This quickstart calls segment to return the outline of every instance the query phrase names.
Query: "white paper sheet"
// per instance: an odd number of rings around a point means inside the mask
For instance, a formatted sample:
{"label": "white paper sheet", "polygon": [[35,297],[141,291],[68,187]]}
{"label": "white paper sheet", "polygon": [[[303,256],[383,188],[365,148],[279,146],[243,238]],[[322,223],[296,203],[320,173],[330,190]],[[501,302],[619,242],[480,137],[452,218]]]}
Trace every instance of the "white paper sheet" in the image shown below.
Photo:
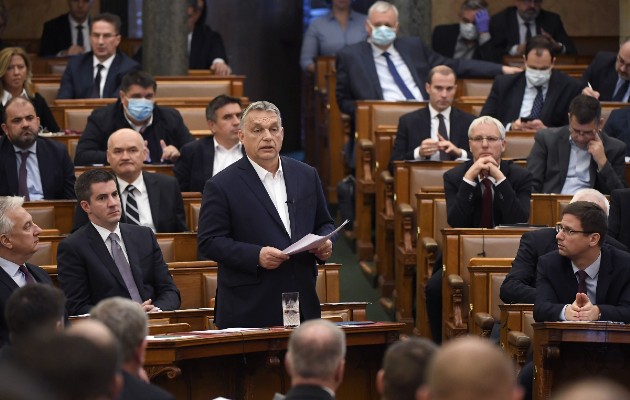
{"label": "white paper sheet", "polygon": [[288,247],[282,251],[285,254],[290,255],[317,248],[323,243],[335,234],[349,222],[349,220],[345,220],[339,227],[329,234],[325,236],[321,236],[313,234],[309,234],[304,237]]}

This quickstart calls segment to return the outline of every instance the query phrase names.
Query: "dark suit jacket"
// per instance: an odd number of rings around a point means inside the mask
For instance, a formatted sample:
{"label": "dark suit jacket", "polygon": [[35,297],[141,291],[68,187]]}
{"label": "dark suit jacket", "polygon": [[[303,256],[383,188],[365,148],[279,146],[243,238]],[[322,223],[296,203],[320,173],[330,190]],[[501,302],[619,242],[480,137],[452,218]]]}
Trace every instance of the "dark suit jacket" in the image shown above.
{"label": "dark suit jacket", "polygon": [[[431,120],[429,106],[421,109],[408,113],[400,117],[396,136],[390,161],[390,170],[392,170],[392,162],[399,160],[414,160],[414,150],[420,145],[422,141],[431,137]],[[468,134],[468,129],[475,117],[472,115],[451,107],[449,140],[456,146],[465,150],[470,154]]]}
{"label": "dark suit jacket", "polygon": [[[74,166],[69,156],[65,146],[53,140],[41,137],[37,138],[37,156],[44,198],[48,200],[63,199],[75,199],[74,185],[75,181]],[[18,173],[15,150],[6,136],[1,136],[0,141],[0,196],[18,195]]]}
{"label": "dark suit jacket", "polygon": [[[46,101],[39,93],[35,93],[34,97],[29,98],[33,103],[35,110],[36,114],[40,119],[40,124],[43,128],[48,130],[50,132],[59,132],[60,129]],[[0,102],[0,115],[4,116],[4,107]]]}
{"label": "dark suit jacket", "polygon": [[[536,293],[536,300],[534,304],[534,318],[537,322],[550,321],[558,321],[560,313],[565,305],[575,302],[578,283],[572,268],[570,259],[560,255],[558,250],[540,257],[537,268]],[[601,250],[601,260],[597,283],[596,300],[591,302],[599,307],[602,321],[614,321],[630,323],[630,254],[615,248],[603,246]]]}
{"label": "dark suit jacket", "polygon": [[[432,49],[436,52],[446,57],[453,58],[454,56],[455,50],[460,32],[460,27],[458,22],[457,24],[439,25],[435,27],[432,36]],[[473,59],[488,61],[494,61],[495,59],[492,43],[490,40],[479,47],[477,40],[477,45],[473,54]]]}
{"label": "dark suit jacket", "polygon": [[[56,98],[60,99],[73,99],[90,98],[94,79],[93,51],[84,54],[71,57],[62,76],[60,88]],[[118,97],[123,76],[129,72],[140,68],[139,64],[120,51],[118,50],[109,70],[107,76],[103,90],[102,98],[113,98]]]}
{"label": "dark suit jacket", "polygon": [[318,386],[312,385],[299,385],[291,388],[285,397],[285,400],[335,400],[327,391],[322,388]]}
{"label": "dark suit jacket", "polygon": [[[4,316],[6,302],[12,293],[19,288],[13,279],[0,267],[0,349],[9,342],[9,333],[7,324]],[[37,282],[47,284],[53,285],[52,281],[48,273],[39,267],[28,263],[25,264],[27,268]]]}
{"label": "dark suit jacket", "polygon": [[217,32],[212,30],[208,25],[196,25],[194,28],[191,41],[191,45],[189,57],[189,69],[207,69],[212,65],[212,61],[217,58],[222,58],[227,64],[228,61],[221,35]]}
{"label": "dark suit jacket", "polygon": [[[481,111],[481,115],[489,115],[500,120],[505,126],[520,117],[520,112],[526,87],[525,71],[518,74],[500,76],[496,77],[489,95]],[[553,70],[551,76],[546,96],[545,96],[540,118],[547,127],[556,127],[568,124],[568,111],[571,100],[582,91],[578,81],[559,71]]]}
{"label": "dark suit jacket", "polygon": [[122,390],[118,399],[121,400],[175,400],[174,396],[157,385],[147,383],[135,377],[123,370],[122,372],[124,383]]}
{"label": "dark suit jacket", "polygon": [[[173,177],[157,173],[143,172],[143,176],[145,183],[149,200],[153,223],[158,233],[162,233],[183,232],[188,230],[185,215],[182,197],[177,180]],[[89,222],[89,218],[78,203],[77,205],[72,230],[73,232]],[[123,206],[122,211],[121,221],[126,221],[126,218]]]}
{"label": "dark suit jacket", "polygon": [[626,157],[630,156],[630,108],[623,108],[619,109],[616,109],[611,112],[605,125],[603,131],[610,136],[618,139],[622,141],[626,144]]}
{"label": "dark suit jacket", "polygon": [[[509,161],[501,160],[500,168],[506,177],[502,183],[494,187],[493,208],[493,217],[495,225],[505,224],[524,223],[528,221],[530,212],[531,184],[531,174],[526,170]],[[474,188],[462,179],[473,163],[472,159],[451,169],[444,174],[445,195],[447,206],[447,222],[451,227],[464,228],[480,227],[482,194],[480,182]]]}
{"label": "dark suit jacket", "polygon": [[[120,98],[116,103],[94,110],[88,118],[87,125],[80,138],[76,149],[75,160],[76,165],[106,164],[106,158],[107,142],[110,135],[119,129],[126,128],[133,129],[125,117],[122,104]],[[164,140],[167,145],[173,145],[179,149],[186,143],[194,140],[188,129],[185,125],[181,116],[176,109],[168,107],[162,107],[154,105],[152,124],[142,133],[143,138],[147,141],[152,163],[160,163],[162,152],[159,140]]]}
{"label": "dark suit jacket", "polygon": [[[45,22],[40,42],[39,56],[56,56],[59,52],[68,49],[72,44],[72,39],[71,26],[69,20],[69,13],[65,13],[57,17]],[[89,29],[89,21],[83,30],[84,40],[88,41],[90,36]]]}
{"label": "dark suit jacket", "polygon": [[[554,228],[544,228],[528,232],[522,235],[517,253],[511,268],[500,289],[500,296],[504,303],[525,303],[532,304],[535,302],[536,290],[536,267],[538,263],[538,259],[543,255],[558,249],[556,237],[556,232]],[[612,246],[627,252],[627,247],[608,234],[604,241],[604,246]]]}
{"label": "dark suit jacket", "polygon": [[326,235],[334,230],[333,221],[329,214],[319,178],[315,169],[307,165],[289,158],[281,157],[287,194],[291,232],[289,236],[271,199],[248,158],[244,157],[210,179],[205,186],[200,214],[198,240],[200,256],[219,262],[218,288],[215,311],[215,322],[220,328],[237,327],[262,327],[282,325],[281,292],[299,292],[300,310],[302,319],[319,318],[321,311],[314,284],[317,273],[315,257],[309,251],[293,255],[276,269],[268,270],[258,266],[259,254],[263,246],[271,246],[282,250],[308,234]]}
{"label": "dark suit jacket", "polygon": [[630,207],[627,206],[630,204],[630,189],[621,189],[617,190],[613,190],[611,195],[610,212],[608,222],[608,231],[609,235],[617,239],[627,246],[630,246]]}
{"label": "dark suit jacket", "polygon": [[[507,55],[512,46],[520,43],[519,27],[517,17],[517,10],[515,6],[511,6],[498,13],[491,17],[490,24],[491,41],[495,50],[495,62],[501,62],[503,55]],[[566,49],[566,54],[577,54],[577,50],[565,30],[559,15],[549,11],[541,10],[535,21],[536,25],[536,35],[542,34],[543,30],[548,33],[558,42],[563,44]]]}
{"label": "dark suit jacket", "polygon": [[[569,139],[570,133],[567,125],[563,127],[544,129],[536,133],[535,142],[528,157],[527,166],[533,177],[533,193],[560,193],[567,177],[570,154],[570,144]],[[624,143],[601,132],[600,135],[608,162],[598,173],[596,163],[591,160],[590,173],[590,186],[604,194],[610,194],[612,190],[626,187],[624,175],[626,147]]]}
{"label": "dark suit jacket", "polygon": [[599,101],[611,101],[613,97],[618,78],[618,74],[615,68],[617,53],[609,52],[598,52],[589,66],[582,76],[581,86],[586,88],[590,82],[590,84],[594,90],[598,91],[600,94]]}
{"label": "dark suit jacket", "polygon": [[[70,315],[78,315],[88,313],[93,306],[103,299],[115,296],[130,298],[130,295],[120,273],[103,240],[91,222],[70,235],[59,243],[57,257],[58,281],[67,298],[67,310]],[[143,301],[151,299],[153,304],[163,310],[176,310],[180,305],[180,294],[172,279],[155,236],[149,228],[121,223],[120,228],[133,276]]]}
{"label": "dark suit jacket", "polygon": [[[355,100],[382,100],[383,96],[374,61],[371,46],[367,41],[344,47],[338,54],[336,63],[337,77],[336,95],[341,111],[354,117]],[[458,77],[494,77],[502,72],[501,65],[476,60],[450,59],[442,56],[433,51],[417,37],[396,38],[394,45],[408,67],[413,78],[424,98],[429,99],[425,87],[426,78],[431,68],[438,65],[444,64],[454,69]]]}

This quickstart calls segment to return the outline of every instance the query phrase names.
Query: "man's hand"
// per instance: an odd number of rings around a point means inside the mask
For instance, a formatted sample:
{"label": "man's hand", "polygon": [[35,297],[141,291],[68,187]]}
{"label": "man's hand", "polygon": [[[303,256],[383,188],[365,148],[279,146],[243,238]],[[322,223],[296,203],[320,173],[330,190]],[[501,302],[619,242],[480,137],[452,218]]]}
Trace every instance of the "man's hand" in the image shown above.
{"label": "man's hand", "polygon": [[224,62],[220,61],[216,61],[211,65],[210,70],[214,72],[215,75],[222,76],[230,75],[231,73],[231,68]]}
{"label": "man's hand", "polygon": [[162,154],[161,161],[164,162],[165,160],[168,161],[174,162],[180,157],[180,153],[178,149],[172,145],[166,145],[165,141],[164,140],[160,140],[160,145],[162,149]]}
{"label": "man's hand", "polygon": [[547,128],[547,126],[539,119],[529,121],[521,123],[521,129],[524,130],[536,131]]}
{"label": "man's hand", "polygon": [[326,240],[322,245],[315,249],[313,249],[309,250],[309,252],[315,255],[319,260],[326,261],[332,254],[332,244],[331,240]]}
{"label": "man's hand", "polygon": [[162,310],[152,304],[152,300],[150,299],[148,299],[140,305],[145,312],[150,313],[157,312],[161,312]]}
{"label": "man's hand", "polygon": [[582,90],[581,94],[593,97],[597,99],[599,99],[600,95],[601,94],[590,87],[588,86]]}
{"label": "man's hand", "polygon": [[259,260],[258,264],[266,269],[274,269],[278,267],[281,263],[289,259],[288,255],[282,253],[282,251],[276,248],[267,246],[262,248],[259,255]]}
{"label": "man's hand", "polygon": [[522,72],[524,70],[520,67],[510,66],[505,65],[503,66],[502,67],[502,73],[506,75],[509,74],[514,74]]}
{"label": "man's hand", "polygon": [[592,303],[588,297],[585,293],[576,293],[576,300],[570,305],[566,308],[565,313],[565,318],[569,321],[595,321],[599,319],[600,310],[599,310],[598,306],[592,304]]}
{"label": "man's hand", "polygon": [[454,155],[457,159],[458,158],[462,156],[462,150],[448,140],[444,138],[438,133],[439,142],[438,143],[438,147],[440,151],[443,151],[450,155]]}
{"label": "man's hand", "polygon": [[597,133],[594,138],[590,141],[589,141],[587,146],[587,150],[591,155],[593,159],[597,164],[599,171],[606,165],[607,159],[602,141]]}
{"label": "man's hand", "polygon": [[420,157],[430,157],[439,150],[439,142],[437,139],[427,138],[429,139],[424,139],[419,147],[419,153]]}
{"label": "man's hand", "polygon": [[480,174],[483,178],[484,177],[492,176],[496,181],[503,179],[504,175],[499,169],[499,165],[495,159],[491,156],[484,156],[475,161],[466,173],[465,178],[473,182]]}
{"label": "man's hand", "polygon": [[475,24],[479,33],[479,34],[489,32],[489,27],[490,17],[488,11],[485,9],[479,9],[475,14]]}
{"label": "man's hand", "polygon": [[65,56],[71,56],[75,55],[82,54],[86,51],[85,50],[83,46],[73,45],[67,49]]}

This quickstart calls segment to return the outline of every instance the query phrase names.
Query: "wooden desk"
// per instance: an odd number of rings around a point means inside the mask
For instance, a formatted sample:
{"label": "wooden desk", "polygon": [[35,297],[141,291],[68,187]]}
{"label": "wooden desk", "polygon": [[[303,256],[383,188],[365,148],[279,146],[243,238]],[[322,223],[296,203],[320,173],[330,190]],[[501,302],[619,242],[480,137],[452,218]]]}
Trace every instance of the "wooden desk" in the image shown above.
{"label": "wooden desk", "polygon": [[[290,330],[276,328],[268,330],[238,333],[213,334],[176,340],[152,341],[148,344],[145,367],[152,381],[174,394],[178,400],[187,399],[204,399],[222,396],[232,399],[271,399],[275,392],[286,393],[290,387],[290,379],[285,370],[283,362]],[[398,340],[403,324],[391,323],[376,323],[372,325],[345,327],[347,349],[345,375],[337,394],[338,399],[357,399],[366,400],[379,398],[375,389],[375,376],[380,367],[383,354],[388,345]]]}
{"label": "wooden desk", "polygon": [[[205,330],[210,328],[210,324],[209,322],[213,317],[214,310],[210,308],[200,308],[198,309],[185,309],[169,311],[164,311],[157,313],[147,313],[149,320],[156,319],[168,318],[170,323],[188,323],[193,330]],[[70,323],[73,323],[89,318],[86,316],[69,316]]]}
{"label": "wooden desk", "polygon": [[534,357],[535,373],[533,391],[533,398],[538,400],[549,399],[552,392],[562,384],[571,381],[576,381],[587,376],[594,376],[605,377],[615,381],[630,389],[628,377],[630,373],[630,366],[626,360],[630,359],[630,326],[626,325],[599,323],[580,323],[546,322],[533,324],[534,330]]}

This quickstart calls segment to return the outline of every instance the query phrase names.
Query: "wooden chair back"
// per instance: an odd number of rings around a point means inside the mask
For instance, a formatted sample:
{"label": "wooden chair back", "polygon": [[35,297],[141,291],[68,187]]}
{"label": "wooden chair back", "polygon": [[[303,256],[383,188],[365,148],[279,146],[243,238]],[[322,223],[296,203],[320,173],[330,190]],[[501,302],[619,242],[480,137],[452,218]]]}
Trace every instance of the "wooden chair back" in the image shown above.
{"label": "wooden chair back", "polygon": [[502,156],[503,159],[527,159],[534,144],[534,137],[536,132],[532,131],[509,131],[506,135],[506,149]]}

